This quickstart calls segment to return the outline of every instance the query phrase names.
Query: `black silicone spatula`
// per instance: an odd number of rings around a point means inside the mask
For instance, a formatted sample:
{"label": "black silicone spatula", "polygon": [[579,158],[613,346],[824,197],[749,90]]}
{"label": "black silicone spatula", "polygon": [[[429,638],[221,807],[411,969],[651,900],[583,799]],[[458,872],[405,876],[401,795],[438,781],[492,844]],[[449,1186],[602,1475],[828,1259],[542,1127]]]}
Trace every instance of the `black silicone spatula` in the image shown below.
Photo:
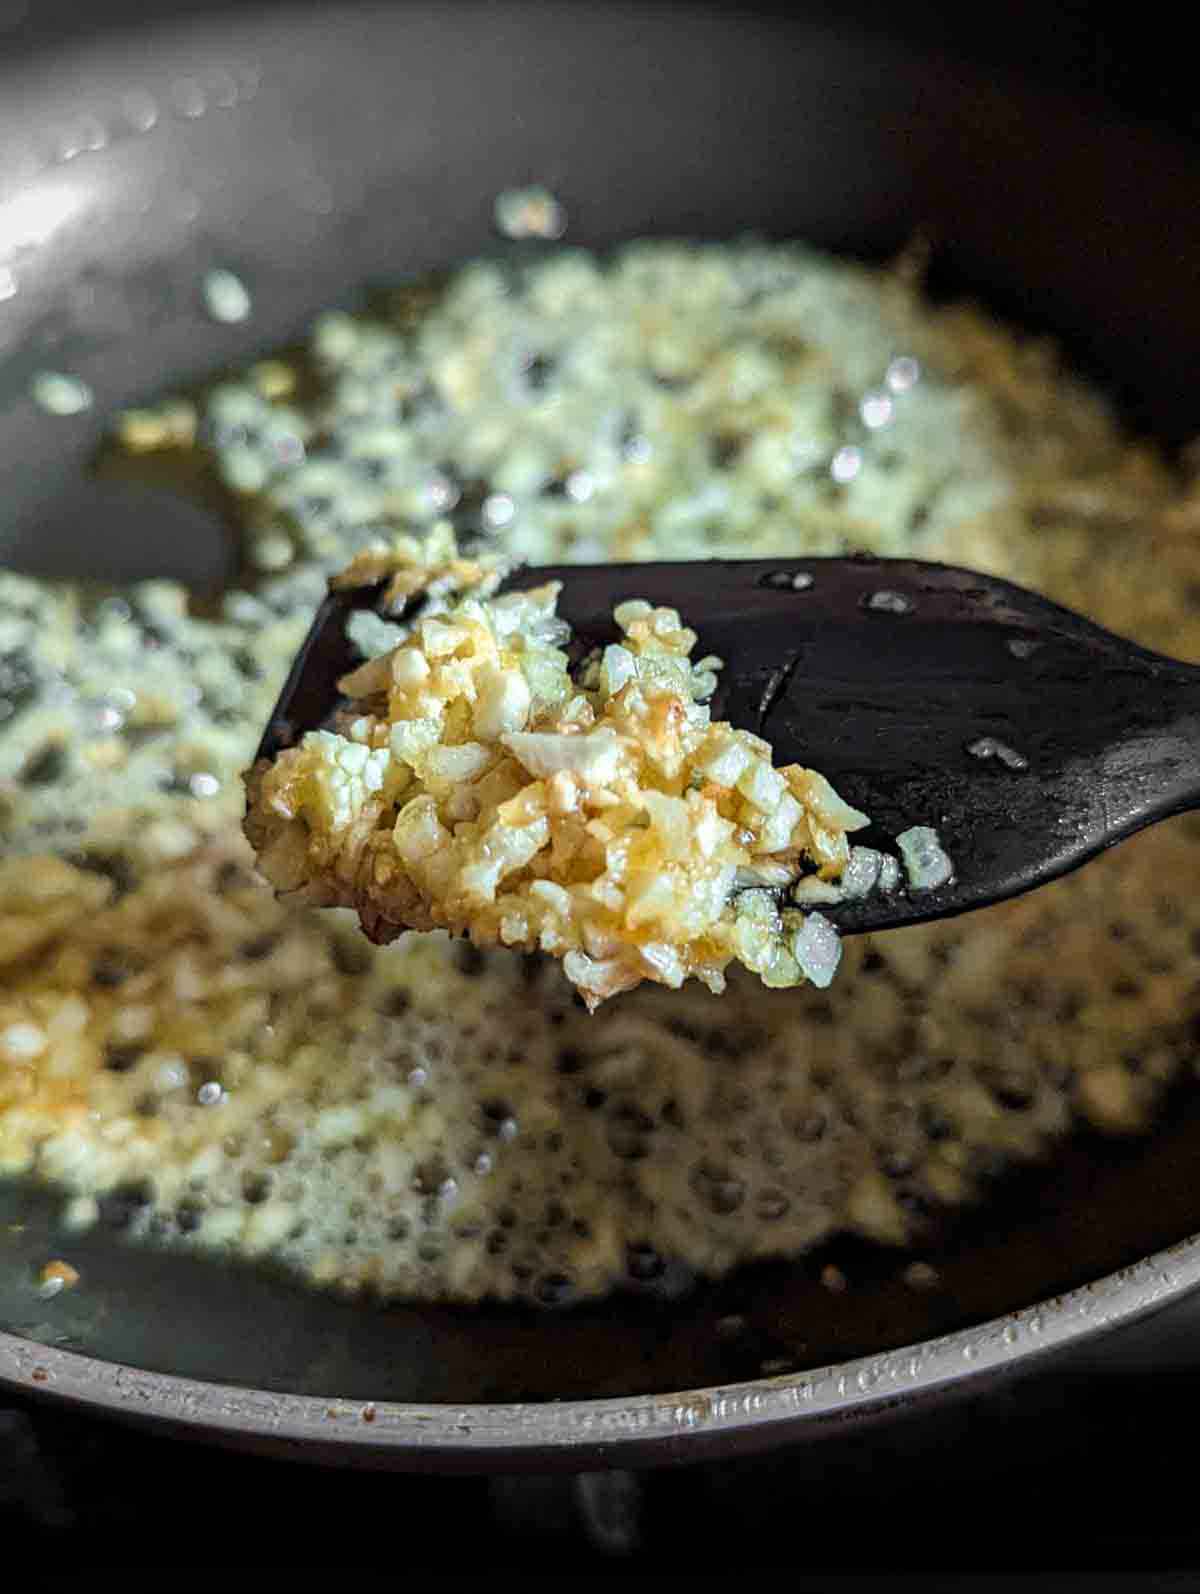
{"label": "black silicone spatula", "polygon": [[[896,835],[916,825],[932,826],[954,865],[953,879],[933,890],[900,889],[820,908],[843,932],[874,930],[963,912],[1027,891],[1074,868],[1143,827],[1200,803],[1200,669],[1151,653],[1010,582],[933,562],[852,558],[525,567],[508,579],[509,589],[561,580],[560,610],[585,648],[617,639],[613,607],[634,596],[676,607],[700,636],[697,656],[713,653],[725,660],[711,713],[770,740],[776,766],[796,762],[819,770],[874,823],[853,841],[894,852]],[[268,759],[328,718],[339,702],[336,682],[358,659],[344,632],[350,610],[379,603],[380,588],[337,590],[325,601],[292,669],[259,750]]]}

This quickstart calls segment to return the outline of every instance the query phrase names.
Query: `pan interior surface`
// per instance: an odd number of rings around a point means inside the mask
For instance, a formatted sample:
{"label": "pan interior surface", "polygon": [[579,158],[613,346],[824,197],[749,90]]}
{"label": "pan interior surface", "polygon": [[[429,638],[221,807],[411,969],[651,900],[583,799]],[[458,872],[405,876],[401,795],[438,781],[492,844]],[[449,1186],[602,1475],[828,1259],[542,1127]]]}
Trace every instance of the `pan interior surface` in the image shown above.
{"label": "pan interior surface", "polygon": [[[1025,324],[1061,337],[1083,367],[1101,371],[1134,422],[1172,445],[1200,430],[1200,309],[1190,265],[1200,254],[1197,166],[1191,153],[1048,96],[807,24],[696,7],[464,5],[201,11],[130,36],[96,37],[0,66],[0,459],[0,558],[48,576],[177,576],[204,592],[228,578],[230,545],[215,520],[155,495],[98,494],[86,471],[111,410],[241,363],[297,337],[315,312],[370,285],[469,258],[488,248],[492,198],[513,183],[544,182],[568,204],[571,241],[600,248],[637,235],[728,237],[748,230],[885,259],[923,228],[934,242],[938,290],[975,293]],[[944,1281],[936,1293],[911,1290],[899,1277],[908,1257],[843,1241],[792,1265],[758,1265],[713,1285],[682,1279],[565,1311],[364,1306],[314,1294],[280,1276],[127,1245],[104,1227],[69,1244],[84,1284],[47,1301],[35,1289],[36,1270],[66,1246],[53,1221],[59,1200],[24,1183],[0,1186],[0,1331],[153,1372],[284,1394],[451,1405],[627,1398],[734,1384],[918,1343],[1050,1298],[1182,1241],[1200,1226],[1194,1174],[1200,1106],[1183,1087],[1162,1129],[1144,1140],[1074,1139],[1050,1165],[1010,1177],[991,1200],[923,1251]],[[50,362],[82,373],[98,396],[94,414],[67,428],[24,400],[30,374]],[[235,263],[259,306],[250,327],[213,326],[198,304],[194,284],[214,265]],[[830,1265],[852,1282],[841,1294],[820,1281]]]}
{"label": "pan interior surface", "polygon": [[[1193,1157],[1200,1126],[1200,1103],[1186,1103],[1163,1130],[1114,1154],[1110,1142],[1073,1143],[1047,1169],[1024,1173],[937,1245],[922,1250],[942,1275],[938,1291],[913,1290],[900,1276],[905,1259],[860,1242],[834,1242],[797,1264],[758,1264],[715,1283],[676,1281],[675,1298],[627,1293],[563,1311],[346,1302],[311,1291],[276,1273],[122,1243],[108,1231],[71,1239],[67,1252],[87,1282],[47,1302],[35,1287],[39,1267],[65,1249],[55,1218],[59,1203],[24,1183],[0,1187],[0,1321],[5,1331],[45,1345],[159,1373],[286,1394],[444,1406],[623,1399],[742,1384],[786,1371],[826,1367],[957,1332],[1087,1285],[1180,1242],[1194,1227]],[[845,1293],[830,1290],[821,1275],[833,1266],[850,1282]]]}

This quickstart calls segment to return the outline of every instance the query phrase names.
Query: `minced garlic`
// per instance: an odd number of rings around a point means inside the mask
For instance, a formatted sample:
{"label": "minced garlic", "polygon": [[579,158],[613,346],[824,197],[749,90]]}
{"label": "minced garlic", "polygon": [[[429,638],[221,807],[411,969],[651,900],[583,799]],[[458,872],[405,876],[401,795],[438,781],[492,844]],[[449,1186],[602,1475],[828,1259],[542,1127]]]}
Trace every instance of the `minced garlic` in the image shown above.
{"label": "minced garlic", "polygon": [[339,683],[350,702],[331,729],[311,730],[299,745],[251,771],[246,829],[264,873],[278,891],[318,904],[353,906],[372,941],[389,941],[405,929],[445,928],[478,942],[552,954],[590,1007],[647,979],[676,989],[692,976],[719,993],[727,964],[737,959],[773,987],[830,983],[840,955],[836,932],[823,917],[780,902],[802,876],[836,882],[850,859],[847,834],[869,823],[820,774],[797,765],[775,769],[767,741],[711,717],[707,705],[721,660],[692,657],[698,639],[675,610],[636,599],[617,606],[613,617],[621,637],[571,675],[566,650],[571,631],[556,611],[561,582],[499,595],[500,562],[462,560],[444,537],[433,549],[406,538],[355,563],[346,581],[390,579],[391,594],[404,602],[424,586],[435,594],[387,650]]}

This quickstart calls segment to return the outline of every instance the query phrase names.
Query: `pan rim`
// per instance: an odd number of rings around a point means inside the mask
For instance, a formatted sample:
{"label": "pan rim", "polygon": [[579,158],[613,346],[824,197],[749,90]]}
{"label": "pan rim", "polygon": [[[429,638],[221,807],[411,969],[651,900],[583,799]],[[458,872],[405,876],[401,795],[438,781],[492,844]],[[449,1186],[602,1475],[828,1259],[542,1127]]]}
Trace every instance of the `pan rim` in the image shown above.
{"label": "pan rim", "polygon": [[348,1465],[490,1471],[549,1463],[573,1471],[701,1459],[712,1451],[749,1453],[787,1442],[816,1440],[901,1407],[926,1406],[965,1394],[1104,1333],[1132,1324],[1200,1289],[1200,1235],[1195,1235],[1072,1291],[934,1339],[801,1372],[665,1394],[530,1403],[430,1404],[273,1392],[139,1369],[0,1331],[0,1387],[87,1412],[233,1447]]}

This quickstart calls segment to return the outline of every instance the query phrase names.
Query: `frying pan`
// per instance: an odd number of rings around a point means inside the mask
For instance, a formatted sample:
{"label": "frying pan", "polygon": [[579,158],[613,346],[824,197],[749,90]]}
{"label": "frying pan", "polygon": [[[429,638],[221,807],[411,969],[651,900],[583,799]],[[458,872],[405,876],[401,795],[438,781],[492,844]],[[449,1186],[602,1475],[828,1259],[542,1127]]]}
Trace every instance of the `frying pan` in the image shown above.
{"label": "frying pan", "polygon": [[[1134,423],[1173,445],[1200,430],[1199,160],[1193,150],[1050,92],[804,20],[693,5],[506,3],[161,8],[150,22],[99,6],[73,42],[8,42],[0,62],[0,554],[23,567],[59,574],[180,575],[199,587],[218,584],[232,561],[227,531],[182,501],[103,490],[85,474],[107,410],[177,383],[197,380],[295,337],[317,310],[370,284],[485,250],[493,195],[519,182],[546,182],[568,205],[573,241],[599,247],[636,234],[800,236],[827,247],[882,258],[922,227],[935,243],[934,289],[973,292],[1007,315],[1062,338],[1078,363],[1100,374]],[[124,1417],[277,1453],[400,1467],[590,1467],[754,1449],[904,1415],[1073,1352],[1101,1330],[1132,1322],[1200,1284],[1200,1104],[1182,1087],[1158,1134],[1128,1143],[1077,1138],[1044,1168],[1016,1176],[928,1252],[946,1281],[936,1296],[903,1288],[894,1257],[842,1241],[797,1264],[759,1266],[720,1282],[556,1312],[359,1307],[313,1295],[278,1274],[127,1247],[105,1228],[71,1245],[85,1285],[46,1304],[30,1289],[31,1270],[55,1252],[52,1197],[25,1183],[0,1187],[0,1380]],[[31,372],[49,361],[81,373],[98,394],[94,416],[67,425],[35,413],[23,396]],[[213,264],[233,266],[252,287],[257,312],[247,327],[216,327],[200,313],[196,285]],[[853,1290],[834,1297],[818,1281],[830,1259],[854,1278]]]}

